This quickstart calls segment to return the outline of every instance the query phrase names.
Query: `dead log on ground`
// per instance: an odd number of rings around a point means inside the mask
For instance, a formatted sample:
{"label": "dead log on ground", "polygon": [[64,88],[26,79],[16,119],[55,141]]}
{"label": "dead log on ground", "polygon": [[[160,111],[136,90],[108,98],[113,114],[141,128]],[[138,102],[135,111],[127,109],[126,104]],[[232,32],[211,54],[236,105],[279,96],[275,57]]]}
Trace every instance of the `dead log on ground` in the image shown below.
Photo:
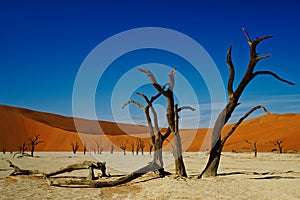
{"label": "dead log on ground", "polygon": [[62,167],[57,170],[56,170],[49,172],[43,172],[38,170],[34,170],[22,169],[12,163],[11,161],[7,160],[7,161],[14,170],[14,171],[11,175],[11,176],[22,175],[36,175],[45,176],[46,178],[67,172],[71,172],[76,170],[89,169],[89,174],[87,178],[89,180],[95,180],[96,178],[94,175],[94,169],[98,169],[101,170],[102,174],[102,177],[106,177],[107,176],[106,171],[106,164],[107,163],[103,162],[83,161],[82,163],[78,163],[66,166],[67,167]]}
{"label": "dead log on ground", "polygon": [[64,181],[56,181],[48,179],[47,178],[48,183],[50,186],[67,187],[72,187],[91,188],[95,188],[110,187],[120,185],[131,181],[140,177],[145,174],[149,172],[154,171],[159,169],[159,167],[156,163],[152,162],[147,165],[146,166],[139,169],[126,176],[119,178],[115,180],[104,181],[98,180],[80,180],[72,179]]}

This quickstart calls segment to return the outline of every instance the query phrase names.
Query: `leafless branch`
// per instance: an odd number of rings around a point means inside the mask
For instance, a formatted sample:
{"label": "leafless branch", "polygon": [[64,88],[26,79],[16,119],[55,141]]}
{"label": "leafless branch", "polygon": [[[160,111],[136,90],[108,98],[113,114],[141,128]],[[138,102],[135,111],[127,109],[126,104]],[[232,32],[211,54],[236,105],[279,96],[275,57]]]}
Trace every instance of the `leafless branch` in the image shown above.
{"label": "leafless branch", "polygon": [[257,106],[253,108],[246,113],[240,118],[238,122],[234,124],[234,125],[231,129],[225,136],[222,140],[221,143],[222,147],[224,145],[226,141],[234,132],[243,121],[251,114],[255,111],[259,109],[263,109],[263,111],[267,114],[269,114],[268,110],[263,106],[259,105],[260,106]]}
{"label": "leafless branch", "polygon": [[248,33],[244,27],[242,27],[242,29],[248,41],[249,46],[253,45],[252,44],[252,41]]}
{"label": "leafless branch", "polygon": [[147,74],[147,75],[150,79],[150,82],[151,80],[153,86],[161,93],[162,93],[164,96],[166,92],[164,90],[157,82],[154,76],[151,71],[145,68],[144,69],[140,68],[139,67],[139,71],[140,71]]}
{"label": "leafless branch", "polygon": [[183,106],[179,108],[178,107],[177,111],[180,112],[183,110],[189,110],[193,111],[197,110],[190,106]]}
{"label": "leafless branch", "polygon": [[287,80],[283,79],[276,74],[276,73],[269,71],[258,71],[252,74],[252,79],[259,75],[270,75],[274,77],[274,78],[279,80],[280,81],[284,82],[291,85],[295,85],[296,84]]}
{"label": "leafless branch", "polygon": [[232,49],[232,45],[230,45],[230,46],[227,53],[227,64],[229,68],[230,72],[230,76],[228,82],[228,93],[229,97],[233,97],[234,93],[233,92],[233,84],[235,75],[235,71],[231,56]]}
{"label": "leafless branch", "polygon": [[122,109],[124,109],[128,104],[132,103],[143,109],[145,109],[145,106],[144,106],[138,102],[134,100],[130,100],[128,101],[122,105]]}

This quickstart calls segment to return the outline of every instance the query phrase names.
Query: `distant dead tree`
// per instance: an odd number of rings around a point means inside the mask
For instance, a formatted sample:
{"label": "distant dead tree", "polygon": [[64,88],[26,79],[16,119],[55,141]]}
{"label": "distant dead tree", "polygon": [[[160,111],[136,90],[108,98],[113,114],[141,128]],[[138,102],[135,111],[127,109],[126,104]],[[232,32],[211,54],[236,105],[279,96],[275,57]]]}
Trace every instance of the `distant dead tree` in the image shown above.
{"label": "distant dead tree", "polygon": [[279,153],[282,154],[283,152],[283,145],[282,145],[284,141],[285,140],[277,139],[270,142],[275,146],[278,147]]}
{"label": "distant dead tree", "polygon": [[3,142],[2,149],[3,154],[7,153],[6,152],[6,147],[4,146],[6,146],[5,143],[6,142]]}
{"label": "distant dead tree", "polygon": [[245,142],[251,145],[253,145],[253,149],[252,150],[254,153],[254,157],[257,157],[257,141],[256,141],[252,143],[247,140],[245,140]]}
{"label": "distant dead tree", "polygon": [[124,155],[126,155],[126,150],[127,146],[125,142],[122,142],[122,146],[121,144],[120,148],[123,152]]}
{"label": "distant dead tree", "polygon": [[113,144],[111,146],[111,152],[110,150],[111,154],[113,154],[114,148],[115,148]]}
{"label": "distant dead tree", "polygon": [[141,139],[139,138],[137,140],[137,144],[139,150],[140,148],[142,155],[144,155],[145,142]]}
{"label": "distant dead tree", "polygon": [[259,43],[267,39],[271,38],[271,36],[265,36],[257,38],[252,41],[249,36],[246,30],[243,27],[243,31],[248,41],[250,48],[250,58],[249,62],[248,67],[242,79],[235,90],[234,89],[235,68],[231,58],[232,46],[230,46],[227,55],[227,64],[229,68],[230,74],[228,82],[227,91],[229,100],[227,104],[224,109],[220,112],[213,128],[212,134],[212,138],[210,154],[209,159],[205,168],[199,176],[199,178],[206,177],[217,176],[217,172],[219,165],[222,150],[224,145],[226,141],[232,134],[242,121],[249,115],[256,110],[261,108],[267,113],[268,113],[266,109],[262,106],[257,106],[252,109],[241,118],[223,138],[221,138],[221,133],[225,125],[231,117],[232,113],[239,104],[239,100],[243,92],[248,84],[256,77],[260,75],[269,75],[283,82],[287,83],[291,85],[296,85],[293,83],[288,81],[281,78],[273,72],[269,71],[254,71],[257,63],[261,60],[267,58],[271,56],[270,54],[259,56],[256,50]]}
{"label": "distant dead tree", "polygon": [[34,152],[37,145],[43,142],[45,142],[40,140],[39,141],[40,134],[36,134],[36,135],[29,138],[27,139],[30,141],[29,145],[31,149],[31,153],[30,156],[33,157]]}
{"label": "distant dead tree", "polygon": [[19,150],[20,154],[24,155],[26,150],[27,150],[27,146],[25,142],[25,140],[22,144],[22,145],[19,146]]}
{"label": "distant dead tree", "polygon": [[136,155],[138,155],[140,149],[141,149],[139,141],[139,137],[136,142]]}
{"label": "distant dead tree", "polygon": [[103,149],[101,144],[101,140],[100,142],[96,141],[97,152],[98,154],[102,154]]}
{"label": "distant dead tree", "polygon": [[79,147],[79,143],[78,142],[74,143],[73,142],[71,143],[73,154],[77,154],[76,153]]}
{"label": "distant dead tree", "polygon": [[87,148],[86,142],[85,144],[84,142],[83,150],[84,156],[86,154]]}
{"label": "distant dead tree", "polygon": [[131,149],[132,155],[134,155],[135,145],[133,142],[131,145]]}

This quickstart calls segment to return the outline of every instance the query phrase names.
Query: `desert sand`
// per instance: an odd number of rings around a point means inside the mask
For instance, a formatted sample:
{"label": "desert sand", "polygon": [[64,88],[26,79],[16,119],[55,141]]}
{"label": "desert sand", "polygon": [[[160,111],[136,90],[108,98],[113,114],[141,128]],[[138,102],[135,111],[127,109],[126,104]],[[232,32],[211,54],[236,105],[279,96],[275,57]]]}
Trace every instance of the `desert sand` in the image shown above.
{"label": "desert sand", "polygon": [[[71,142],[79,142],[79,150],[83,150],[83,143],[85,143],[91,152],[95,149],[96,141],[100,143],[104,151],[110,151],[111,145],[115,145],[115,151],[122,151],[118,148],[125,142],[127,145],[127,151],[132,143],[135,143],[137,138],[142,138],[145,143],[145,151],[149,151],[150,143],[148,127],[136,125],[120,124],[112,122],[98,121],[79,119],[78,120],[82,126],[77,130],[72,117],[66,117],[53,114],[34,111],[26,109],[8,106],[0,105],[0,151],[4,146],[7,151],[19,151],[18,147],[24,142],[28,143],[28,138],[40,133],[40,140],[45,141],[36,147],[36,151],[71,151]],[[268,114],[260,117],[244,121],[226,143],[224,147],[224,151],[250,152],[253,147],[244,141],[248,140],[252,143],[257,141],[257,147],[259,152],[269,152],[276,148],[270,141],[279,139],[283,141],[284,151],[289,151],[300,150],[300,131],[300,114]],[[207,150],[210,146],[210,139],[209,134],[211,129],[206,128],[195,130],[181,130],[181,134],[184,151],[196,152],[200,150]],[[227,125],[224,129],[222,134],[226,134],[232,125]],[[164,150],[169,151],[171,145],[166,145]],[[101,124],[102,131],[97,130]]]}
{"label": "desert sand", "polygon": [[[13,158],[11,154],[0,155],[0,199],[6,200],[21,199],[206,199],[274,199],[287,200],[300,199],[300,154],[259,153],[257,158],[253,158],[253,154],[249,153],[237,153],[225,152],[222,157],[218,177],[214,178],[200,179],[195,178],[205,166],[207,155],[203,153],[190,152],[184,153],[184,158],[186,165],[189,178],[185,179],[178,179],[174,174],[163,178],[157,178],[152,172],[127,184],[109,188],[66,188],[49,186],[46,180],[42,178],[24,176],[8,177],[12,171],[9,167],[6,161],[8,159],[19,166],[26,169],[36,169],[44,171],[52,170],[70,164],[80,162],[84,160],[96,160],[93,153],[84,155],[81,151],[75,155],[68,152],[37,152],[36,157],[32,157]],[[128,174],[130,170],[137,168],[151,160],[152,157],[148,153],[144,155],[133,156],[129,153],[125,156],[120,152],[112,154],[106,152],[96,156],[98,160],[107,162],[107,172],[113,175],[121,175]],[[174,173],[174,167],[171,154],[165,151],[164,158],[167,164],[166,168],[169,172]],[[63,174],[58,176],[87,176],[87,170]]]}
{"label": "desert sand", "polygon": [[[296,154],[300,149],[300,132],[300,114],[270,114],[244,121],[226,143],[219,170],[219,176],[214,178],[200,179],[196,178],[204,168],[208,157],[207,153],[210,145],[209,129],[188,130],[183,128],[180,133],[182,138],[185,162],[188,175],[188,179],[178,179],[175,175],[171,175],[164,178],[157,178],[155,174],[150,173],[129,183],[115,187],[98,189],[90,188],[68,188],[49,186],[46,180],[41,177],[22,176],[12,177],[8,175],[12,172],[6,160],[10,160],[15,164],[24,169],[35,169],[47,172],[65,166],[87,160],[94,161],[105,161],[107,165],[107,171],[112,175],[125,175],[146,165],[153,158],[149,154],[149,137],[148,128],[144,126],[78,119],[82,126],[78,130],[75,126],[73,118],[8,106],[0,105],[0,150],[6,149],[6,154],[0,154],[0,199],[289,199],[300,199],[300,154]],[[43,142],[37,145],[34,157],[13,157],[10,151],[16,152],[24,140],[28,145],[28,138],[40,133],[40,138]],[[170,146],[167,141],[164,147],[164,157],[165,169],[174,174],[174,166]],[[130,151],[131,144],[135,143],[138,137],[145,141],[145,155],[132,155]],[[278,154],[270,151],[277,148],[269,142],[276,139],[283,140],[284,152],[294,152],[294,154]],[[77,172],[67,173],[60,176],[84,177],[88,174],[87,169]],[[257,142],[258,157],[253,159],[252,147],[244,141]],[[79,142],[79,152],[75,155],[71,153],[71,142]],[[103,154],[94,154],[96,141],[102,146]],[[127,155],[122,154],[120,147],[123,143],[127,145]],[[88,154],[82,155],[83,144],[87,144]],[[225,135],[232,125],[228,124],[221,133]],[[109,152],[113,144],[115,148],[113,155]],[[102,131],[97,130],[100,123]]]}

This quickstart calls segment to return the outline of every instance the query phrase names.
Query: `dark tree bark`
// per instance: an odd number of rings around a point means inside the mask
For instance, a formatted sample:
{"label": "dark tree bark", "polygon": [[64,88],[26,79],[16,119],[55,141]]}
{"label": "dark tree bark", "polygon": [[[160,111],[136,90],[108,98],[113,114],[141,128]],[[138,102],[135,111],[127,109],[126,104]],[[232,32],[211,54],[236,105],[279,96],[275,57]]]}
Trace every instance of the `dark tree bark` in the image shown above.
{"label": "dark tree bark", "polygon": [[[258,62],[263,59],[267,58],[271,56],[270,54],[259,56],[256,50],[257,45],[264,40],[271,38],[271,36],[264,36],[256,39],[252,41],[249,36],[244,27],[243,30],[248,41],[250,48],[250,60],[246,71],[241,81],[235,90],[233,88],[233,84],[235,76],[235,71],[233,63],[231,57],[232,45],[229,49],[227,55],[227,64],[229,68],[230,72],[227,89],[229,100],[227,104],[223,110],[219,115],[217,119],[213,128],[212,137],[212,144],[209,159],[207,164],[205,168],[199,177],[205,177],[216,176],[220,160],[222,149],[225,143],[228,138],[234,131],[238,126],[238,122],[224,138],[221,138],[221,132],[225,124],[227,123],[236,107],[239,105],[239,99],[247,85],[258,75],[270,75],[277,79],[288,84],[293,85],[295,84],[293,83],[281,78],[276,74],[272,72],[268,71],[258,71],[254,72],[255,67]],[[251,110],[252,112],[259,107],[255,107],[255,108]],[[263,108],[262,106],[258,108]],[[242,119],[240,122],[244,121]]]}

